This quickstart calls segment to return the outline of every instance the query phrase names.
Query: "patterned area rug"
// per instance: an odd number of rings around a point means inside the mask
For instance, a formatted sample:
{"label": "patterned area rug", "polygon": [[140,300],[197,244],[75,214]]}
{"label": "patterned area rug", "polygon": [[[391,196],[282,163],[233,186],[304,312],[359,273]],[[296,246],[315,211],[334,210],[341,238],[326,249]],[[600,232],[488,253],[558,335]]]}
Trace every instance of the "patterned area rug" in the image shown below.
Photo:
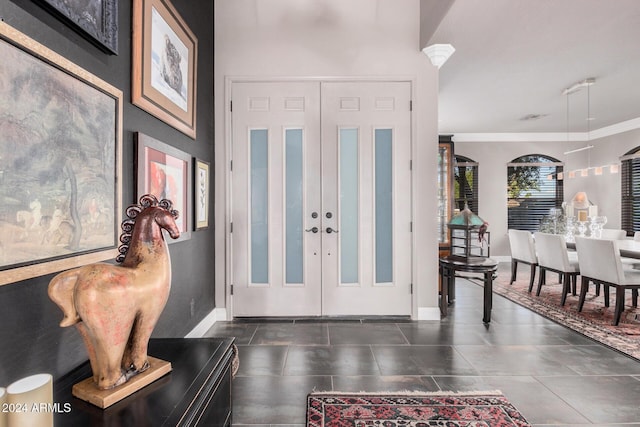
{"label": "patterned area rug", "polygon": [[364,427],[369,426],[392,427],[423,427],[432,426],[455,427],[494,427],[531,426],[514,406],[498,391],[491,392],[459,393],[436,392],[432,393],[414,392],[360,393],[320,392],[309,394],[307,400],[307,427]]}
{"label": "patterned area rug", "polygon": [[[537,273],[532,293],[528,293],[529,273],[529,265],[519,265],[517,280],[510,286],[510,272],[500,271],[494,283],[494,292],[556,322],[628,355],[640,361],[640,309],[631,307],[631,291],[627,291],[625,309],[618,327],[612,325],[613,315],[615,307],[615,289],[611,288],[610,307],[605,307],[604,292],[602,288],[599,296],[595,296],[595,286],[591,283],[582,312],[577,311],[579,297],[569,294],[564,307],[560,305],[562,290],[562,286],[558,281],[558,274],[547,272],[547,284],[543,285],[540,296],[536,298],[535,294],[537,287]],[[580,277],[578,277],[577,290],[578,295],[580,291]]]}

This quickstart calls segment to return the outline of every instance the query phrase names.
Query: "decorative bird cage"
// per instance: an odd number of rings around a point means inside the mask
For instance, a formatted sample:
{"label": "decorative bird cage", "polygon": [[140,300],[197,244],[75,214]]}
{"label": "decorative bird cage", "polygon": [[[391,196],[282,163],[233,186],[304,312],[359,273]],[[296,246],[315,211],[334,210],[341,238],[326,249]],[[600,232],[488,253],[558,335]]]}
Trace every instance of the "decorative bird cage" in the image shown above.
{"label": "decorative bird cage", "polygon": [[451,232],[451,253],[450,258],[469,264],[480,263],[489,256],[489,239],[487,231],[488,223],[472,212],[466,203],[463,210],[455,214],[447,225]]}

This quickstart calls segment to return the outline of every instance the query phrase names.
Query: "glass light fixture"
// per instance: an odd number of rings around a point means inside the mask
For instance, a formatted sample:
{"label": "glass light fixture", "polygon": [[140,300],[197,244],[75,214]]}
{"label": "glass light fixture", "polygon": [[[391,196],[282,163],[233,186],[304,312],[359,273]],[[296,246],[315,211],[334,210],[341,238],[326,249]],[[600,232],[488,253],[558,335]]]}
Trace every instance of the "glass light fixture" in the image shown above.
{"label": "glass light fixture", "polygon": [[439,69],[449,58],[455,51],[455,48],[450,44],[433,44],[422,49],[422,52],[426,54],[429,58],[432,64]]}

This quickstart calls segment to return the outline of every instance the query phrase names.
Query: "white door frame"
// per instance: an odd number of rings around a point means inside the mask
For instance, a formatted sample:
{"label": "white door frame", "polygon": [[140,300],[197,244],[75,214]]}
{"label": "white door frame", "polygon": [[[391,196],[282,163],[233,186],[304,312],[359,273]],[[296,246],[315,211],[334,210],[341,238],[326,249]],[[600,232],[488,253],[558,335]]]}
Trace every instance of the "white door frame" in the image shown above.
{"label": "white door frame", "polygon": [[[225,252],[223,261],[215,263],[216,268],[224,267],[224,283],[215,283],[216,288],[224,285],[225,304],[224,308],[217,307],[218,312],[223,311],[218,317],[228,320],[233,319],[233,303],[231,286],[233,282],[232,271],[232,256],[233,252],[231,230],[232,214],[232,189],[231,170],[232,138],[231,90],[234,83],[249,82],[302,82],[306,81],[323,82],[388,82],[393,81],[410,83],[411,89],[411,99],[416,100],[416,76],[392,76],[306,77],[294,76],[266,77],[226,76],[224,90],[224,157],[222,166],[217,160],[215,170],[214,179],[223,179],[225,205],[224,209],[216,207],[214,211],[215,218],[223,214]],[[411,255],[413,291],[411,298],[411,319],[418,319],[418,299],[419,287],[415,283],[418,261],[416,250],[416,233],[412,233],[411,242],[412,257]],[[415,109],[412,108],[410,114],[411,121],[410,129],[411,159],[417,159],[417,120],[415,116]],[[416,205],[413,201],[417,190],[421,187],[416,182],[417,173],[411,173],[411,183],[414,190],[411,206],[411,221],[415,224],[415,213]],[[434,140],[434,150],[436,145]]]}

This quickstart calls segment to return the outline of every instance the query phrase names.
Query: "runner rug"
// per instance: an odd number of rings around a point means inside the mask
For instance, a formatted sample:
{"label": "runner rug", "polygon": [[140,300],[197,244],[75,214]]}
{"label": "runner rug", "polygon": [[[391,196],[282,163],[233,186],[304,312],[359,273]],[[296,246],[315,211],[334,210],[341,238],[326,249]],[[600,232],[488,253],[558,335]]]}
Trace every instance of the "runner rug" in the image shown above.
{"label": "runner rug", "polygon": [[591,283],[582,312],[577,311],[580,287],[580,277],[578,277],[577,288],[578,296],[568,295],[565,305],[561,306],[562,285],[558,280],[558,275],[551,273],[547,273],[547,282],[542,288],[540,296],[535,295],[537,287],[537,274],[532,293],[528,293],[529,275],[529,265],[521,265],[518,272],[517,279],[512,285],[509,285],[511,273],[506,271],[500,271],[493,284],[493,292],[498,294],[543,316],[636,359],[640,360],[640,309],[631,306],[631,291],[626,291],[627,298],[621,320],[618,326],[612,326],[613,315],[615,308],[615,289],[611,288],[610,307],[605,307],[604,292],[602,288],[599,297],[595,293],[595,286]]}
{"label": "runner rug", "polygon": [[531,426],[514,406],[498,391],[463,393],[442,392],[428,393],[420,392],[358,393],[324,392],[314,392],[307,396],[307,427],[366,427],[370,426],[391,427],[423,427],[432,426],[455,427],[492,427]]}

